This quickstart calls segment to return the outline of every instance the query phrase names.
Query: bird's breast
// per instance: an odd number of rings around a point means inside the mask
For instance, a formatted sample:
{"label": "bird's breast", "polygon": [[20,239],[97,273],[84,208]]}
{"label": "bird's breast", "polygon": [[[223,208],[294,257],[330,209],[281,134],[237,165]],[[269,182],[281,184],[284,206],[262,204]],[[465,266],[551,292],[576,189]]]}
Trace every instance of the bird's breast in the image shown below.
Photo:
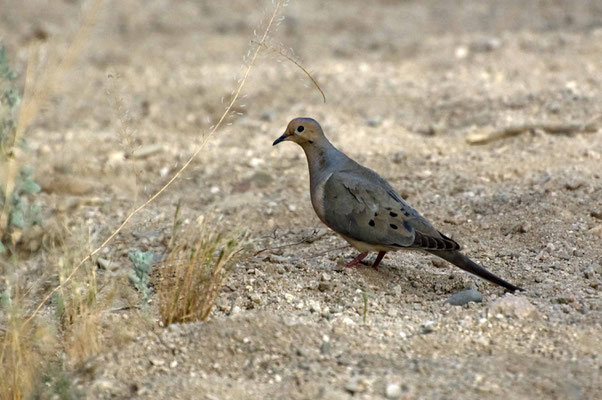
{"label": "bird's breast", "polygon": [[326,183],[332,174],[333,173],[329,173],[324,179],[321,179],[317,182],[310,182],[311,188],[310,192],[311,194],[311,200],[314,210],[321,221],[326,224],[325,211],[326,204],[325,206],[324,188]]}

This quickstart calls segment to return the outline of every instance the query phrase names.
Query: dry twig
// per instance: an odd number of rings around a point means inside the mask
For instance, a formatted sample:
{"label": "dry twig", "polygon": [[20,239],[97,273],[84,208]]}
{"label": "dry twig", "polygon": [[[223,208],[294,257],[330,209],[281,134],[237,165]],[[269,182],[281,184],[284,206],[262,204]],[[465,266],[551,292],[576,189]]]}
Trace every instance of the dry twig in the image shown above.
{"label": "dry twig", "polygon": [[516,136],[528,132],[539,130],[552,134],[573,134],[581,132],[596,132],[599,126],[596,122],[601,118],[597,117],[585,123],[573,122],[575,123],[548,123],[544,122],[538,123],[528,123],[511,126],[488,132],[469,135],[465,140],[472,145],[481,145],[506,138]]}
{"label": "dry twig", "polygon": [[91,252],[78,263],[71,272],[59,285],[55,287],[44,297],[24,323],[26,325],[32,321],[42,307],[51,297],[56,292],[72,278],[83,264],[89,260],[109,243],[117,236],[136,214],[146,207],[164,192],[173,182],[177,180],[204,148],[208,141],[222,124],[225,119],[229,114],[240,95],[242,90],[245,85],[251,70],[254,66],[259,53],[269,34],[279,12],[282,6],[282,2],[278,1],[275,5],[262,36],[260,40],[252,53],[251,58],[235,91],[223,114],[218,121],[202,139],[198,147],[183,165],[172,177],[169,181],[142,204],[129,213],[122,223],[109,236],[103,243]]}

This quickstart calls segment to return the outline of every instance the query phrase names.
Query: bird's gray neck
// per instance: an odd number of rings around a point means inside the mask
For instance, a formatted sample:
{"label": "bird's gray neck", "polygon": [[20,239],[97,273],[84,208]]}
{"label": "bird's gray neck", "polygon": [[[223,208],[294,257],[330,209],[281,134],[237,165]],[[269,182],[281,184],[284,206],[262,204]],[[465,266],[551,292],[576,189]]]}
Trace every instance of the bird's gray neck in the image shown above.
{"label": "bird's gray neck", "polygon": [[334,147],[325,137],[323,142],[310,144],[303,146],[308,162],[310,178],[310,188],[313,190],[319,185],[341,166],[347,158],[344,154]]}

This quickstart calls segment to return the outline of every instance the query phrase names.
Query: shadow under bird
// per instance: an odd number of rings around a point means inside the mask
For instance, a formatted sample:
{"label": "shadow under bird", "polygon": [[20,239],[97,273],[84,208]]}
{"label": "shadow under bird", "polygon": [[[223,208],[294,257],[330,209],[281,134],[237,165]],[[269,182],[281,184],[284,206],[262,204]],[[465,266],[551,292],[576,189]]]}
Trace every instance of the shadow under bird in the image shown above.
{"label": "shadow under bird", "polygon": [[361,253],[346,266],[354,266],[367,256],[368,252],[379,252],[373,266],[377,267],[387,252],[406,249],[424,251],[437,256],[474,275],[512,291],[524,290],[500,278],[477,264],[461,253],[459,244],[433,227],[430,222],[415,210],[393,189],[389,183],[372,170],[359,164],[334,147],[326,137],[318,122],[310,118],[296,118],[289,123],[284,134],[274,141],[273,146],[285,141],[292,141],[301,146],[307,158],[309,169],[311,202],[317,215],[323,223],[336,232]]}

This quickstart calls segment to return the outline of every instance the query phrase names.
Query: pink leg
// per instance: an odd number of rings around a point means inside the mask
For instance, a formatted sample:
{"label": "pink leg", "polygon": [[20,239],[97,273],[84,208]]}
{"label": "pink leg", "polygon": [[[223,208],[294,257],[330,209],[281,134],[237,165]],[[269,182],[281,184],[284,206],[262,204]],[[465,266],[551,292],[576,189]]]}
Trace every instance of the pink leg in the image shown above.
{"label": "pink leg", "polygon": [[352,267],[356,265],[360,262],[367,256],[368,252],[363,252],[365,253],[361,253],[357,256],[350,262],[345,266],[347,267]]}
{"label": "pink leg", "polygon": [[386,253],[385,251],[380,251],[377,256],[377,257],[372,266],[374,269],[378,269],[378,266],[384,257]]}

